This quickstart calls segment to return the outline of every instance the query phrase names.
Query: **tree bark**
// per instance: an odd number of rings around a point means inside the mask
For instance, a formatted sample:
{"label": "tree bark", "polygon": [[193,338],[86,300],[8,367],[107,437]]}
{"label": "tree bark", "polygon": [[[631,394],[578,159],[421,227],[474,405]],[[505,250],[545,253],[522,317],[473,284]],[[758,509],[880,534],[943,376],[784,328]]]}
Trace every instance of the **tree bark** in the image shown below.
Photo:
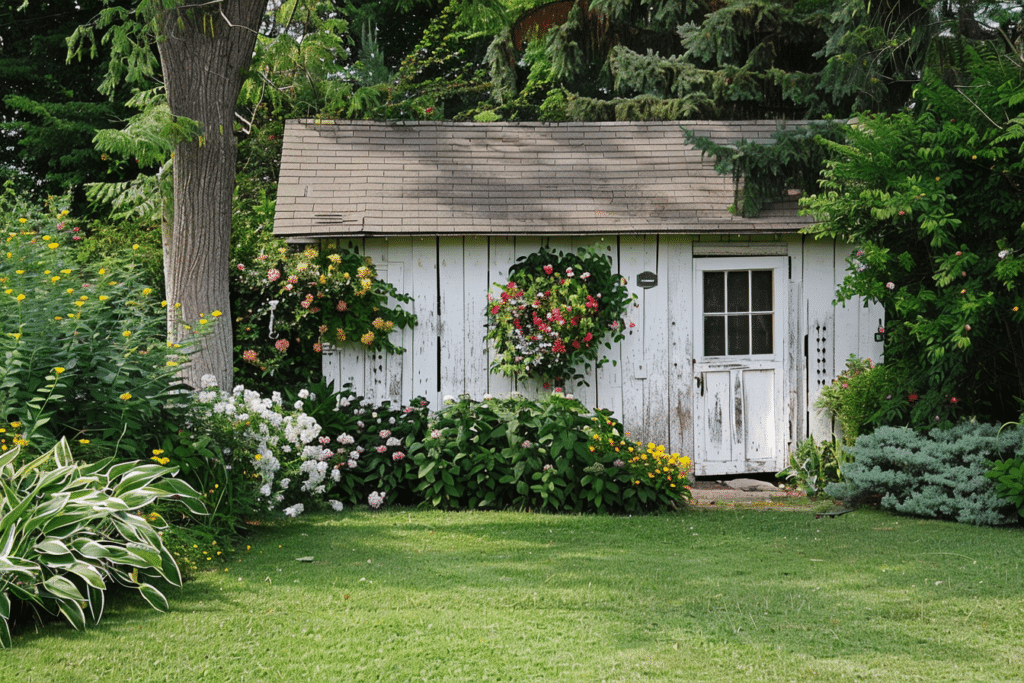
{"label": "tree bark", "polygon": [[[158,18],[160,33],[158,47],[171,114],[200,122],[203,131],[199,139],[177,143],[174,158],[174,198],[173,223],[169,243],[165,245],[166,298],[168,305],[168,336],[177,343],[211,327],[181,373],[184,381],[196,388],[202,375],[215,374],[221,387],[230,390],[233,384],[233,342],[229,288],[229,255],[236,156],[236,145],[233,130],[235,108],[245,72],[251,62],[258,29],[267,5],[267,0],[216,0],[183,4],[163,11]],[[205,316],[210,323],[200,326],[199,320]]]}

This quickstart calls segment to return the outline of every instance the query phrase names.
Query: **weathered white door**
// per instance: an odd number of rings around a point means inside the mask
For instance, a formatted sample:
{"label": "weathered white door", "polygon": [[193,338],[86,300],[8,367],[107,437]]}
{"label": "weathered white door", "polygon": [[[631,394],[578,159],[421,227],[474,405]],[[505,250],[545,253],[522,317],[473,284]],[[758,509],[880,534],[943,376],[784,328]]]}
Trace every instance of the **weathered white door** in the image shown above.
{"label": "weathered white door", "polygon": [[695,467],[696,475],[710,475],[779,470],[785,467],[785,410],[783,406],[786,350],[784,346],[788,300],[788,258],[774,256],[694,258],[694,410],[693,414]]}

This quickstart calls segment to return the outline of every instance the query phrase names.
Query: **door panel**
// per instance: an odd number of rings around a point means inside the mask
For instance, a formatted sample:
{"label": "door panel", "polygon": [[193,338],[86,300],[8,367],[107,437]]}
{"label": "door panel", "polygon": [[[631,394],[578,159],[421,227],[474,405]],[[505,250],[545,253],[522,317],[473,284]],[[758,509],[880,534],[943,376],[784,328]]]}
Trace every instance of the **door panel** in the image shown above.
{"label": "door panel", "polygon": [[694,361],[694,382],[695,467],[698,475],[732,474],[776,470],[785,467],[783,416],[787,414],[783,407],[786,353],[784,346],[788,300],[788,262],[786,257],[694,258],[694,326],[697,345]]}

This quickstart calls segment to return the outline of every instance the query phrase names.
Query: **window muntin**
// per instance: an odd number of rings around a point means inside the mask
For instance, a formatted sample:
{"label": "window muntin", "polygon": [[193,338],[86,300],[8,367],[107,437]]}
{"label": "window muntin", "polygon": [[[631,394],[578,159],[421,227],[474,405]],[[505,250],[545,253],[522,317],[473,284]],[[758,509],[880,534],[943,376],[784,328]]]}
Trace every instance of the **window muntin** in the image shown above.
{"label": "window muntin", "polygon": [[704,356],[739,356],[772,354],[774,350],[774,279],[772,270],[731,270],[727,271],[703,271],[703,282]]}

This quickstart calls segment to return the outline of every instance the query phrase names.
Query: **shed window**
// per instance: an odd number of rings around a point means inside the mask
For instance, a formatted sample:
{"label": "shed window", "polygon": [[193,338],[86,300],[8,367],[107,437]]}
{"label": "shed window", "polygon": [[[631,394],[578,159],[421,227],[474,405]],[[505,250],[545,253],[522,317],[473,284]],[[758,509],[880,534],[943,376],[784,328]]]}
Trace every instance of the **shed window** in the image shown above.
{"label": "shed window", "polygon": [[724,356],[772,354],[774,350],[773,329],[774,304],[773,275],[772,270],[734,270],[730,271],[704,271],[703,280],[704,356]]}

